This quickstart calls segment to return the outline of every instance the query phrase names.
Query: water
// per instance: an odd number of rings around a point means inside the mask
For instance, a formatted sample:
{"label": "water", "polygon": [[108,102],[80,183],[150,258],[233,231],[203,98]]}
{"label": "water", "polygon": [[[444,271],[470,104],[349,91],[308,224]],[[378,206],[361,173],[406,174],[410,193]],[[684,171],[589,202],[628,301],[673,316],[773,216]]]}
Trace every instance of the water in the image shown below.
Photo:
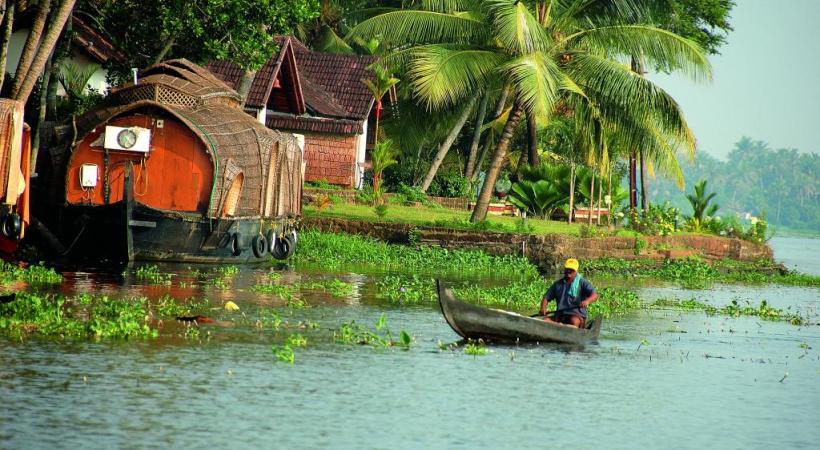
{"label": "water", "polygon": [[820,275],[820,239],[785,237],[774,237],[769,243],[774,251],[775,259],[784,263],[789,269],[796,269],[801,272],[816,275]]}
{"label": "water", "polygon": [[[816,448],[820,437],[820,327],[669,311],[643,311],[604,323],[600,343],[572,350],[558,346],[494,346],[486,357],[465,355],[461,348],[440,350],[439,343],[453,343],[457,338],[434,307],[395,307],[374,299],[374,282],[380,275],[302,271],[283,272],[287,281],[335,276],[354,284],[354,295],[340,300],[316,291],[301,294],[312,308],[281,310],[289,324],[320,323],[319,329],[258,330],[253,324],[258,306],[282,306],[278,297],[253,293],[248,287],[266,277],[265,269],[244,270],[228,291],[206,283],[172,288],[86,274],[67,275],[62,292],[92,291],[121,295],[205,297],[216,307],[229,298],[239,304],[244,315],[216,310],[208,312],[225,323],[203,326],[200,341],[171,335],[148,341],[68,343],[38,340],[17,341],[0,338],[0,448],[409,448],[536,448],[569,446],[583,448]],[[818,288],[722,286],[696,292],[658,286],[641,288],[641,297],[697,297],[719,305],[740,297],[756,304],[762,297],[777,307],[791,307],[807,314],[818,306]],[[385,312],[394,335],[404,328],[416,339],[409,351],[335,344],[332,329],[351,320],[371,325]],[[296,350],[296,365],[276,363],[270,345],[297,331],[307,335],[309,347]],[[778,259],[798,262],[806,258],[774,243]],[[168,266],[183,278],[188,268]]]}

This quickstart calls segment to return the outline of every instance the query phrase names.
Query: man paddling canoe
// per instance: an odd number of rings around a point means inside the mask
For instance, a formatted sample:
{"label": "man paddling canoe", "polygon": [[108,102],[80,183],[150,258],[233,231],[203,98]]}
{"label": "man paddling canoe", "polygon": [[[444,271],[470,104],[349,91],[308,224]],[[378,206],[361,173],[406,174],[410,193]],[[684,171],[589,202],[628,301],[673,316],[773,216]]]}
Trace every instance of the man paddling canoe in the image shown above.
{"label": "man paddling canoe", "polygon": [[[566,260],[564,267],[564,277],[556,281],[543,296],[540,308],[540,315],[544,316],[544,320],[566,324],[580,328],[584,327],[587,316],[587,307],[598,299],[598,295],[595,289],[589,281],[578,275],[579,261],[573,258]],[[547,315],[547,304],[552,300],[556,300],[557,304],[556,311],[563,311],[552,317]]]}

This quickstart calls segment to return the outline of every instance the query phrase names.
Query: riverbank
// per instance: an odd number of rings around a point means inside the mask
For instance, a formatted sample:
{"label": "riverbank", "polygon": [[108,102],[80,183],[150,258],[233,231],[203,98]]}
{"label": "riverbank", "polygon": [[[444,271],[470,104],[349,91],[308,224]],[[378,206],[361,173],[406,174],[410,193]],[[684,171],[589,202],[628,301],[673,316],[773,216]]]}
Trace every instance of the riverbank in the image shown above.
{"label": "riverbank", "polygon": [[303,229],[335,233],[368,236],[385,242],[446,248],[480,250],[495,256],[512,255],[525,257],[541,270],[547,272],[554,270],[564,259],[571,257],[586,260],[613,258],[628,260],[648,260],[660,265],[663,261],[698,257],[712,261],[725,259],[759,263],[756,267],[761,270],[771,271],[779,269],[774,263],[772,250],[767,245],[716,236],[689,234],[666,236],[611,236],[592,238],[582,238],[556,232],[545,234],[513,233],[473,230],[456,230],[449,228],[382,221],[366,221],[335,217],[306,216],[302,224]]}

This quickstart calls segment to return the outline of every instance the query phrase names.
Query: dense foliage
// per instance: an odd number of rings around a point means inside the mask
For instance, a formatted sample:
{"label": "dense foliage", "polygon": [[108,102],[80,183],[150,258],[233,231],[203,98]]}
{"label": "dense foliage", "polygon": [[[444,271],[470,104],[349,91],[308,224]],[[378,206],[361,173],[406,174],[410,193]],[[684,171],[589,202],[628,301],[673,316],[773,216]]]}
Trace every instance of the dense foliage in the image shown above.
{"label": "dense foliage", "polygon": [[[714,200],[720,205],[719,215],[730,218],[746,219],[746,213],[757,218],[764,216],[772,224],[805,230],[820,230],[820,168],[820,156],[816,153],[802,153],[795,149],[773,149],[765,142],[744,137],[736,144],[725,162],[701,152],[694,163],[682,163],[687,183],[706,178],[717,194]],[[656,201],[668,200],[686,215],[691,215],[692,209],[683,194],[669,180],[662,179],[650,186],[652,190],[650,197]]]}

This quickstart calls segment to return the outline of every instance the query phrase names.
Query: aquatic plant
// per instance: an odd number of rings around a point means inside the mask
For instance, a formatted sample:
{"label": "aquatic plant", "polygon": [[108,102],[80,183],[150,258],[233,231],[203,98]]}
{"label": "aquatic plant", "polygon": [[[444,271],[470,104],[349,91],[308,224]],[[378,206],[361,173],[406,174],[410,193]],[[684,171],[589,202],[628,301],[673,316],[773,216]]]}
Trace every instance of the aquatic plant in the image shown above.
{"label": "aquatic plant", "polygon": [[300,289],[314,289],[326,291],[335,297],[347,297],[353,294],[353,285],[338,279],[334,279],[330,280],[317,280],[298,284]]}
{"label": "aquatic plant", "polygon": [[234,265],[225,265],[219,266],[214,271],[223,277],[233,277],[237,275],[240,271],[238,267]]}
{"label": "aquatic plant", "polygon": [[137,279],[153,284],[170,285],[172,274],[161,272],[157,265],[145,265],[137,268],[135,272],[135,275]]}
{"label": "aquatic plant", "polygon": [[347,344],[368,345],[374,347],[390,347],[394,346],[409,350],[413,338],[404,330],[400,330],[399,341],[394,341],[387,323],[386,315],[382,314],[375,324],[375,332],[353,321],[341,325],[334,333],[334,337],[338,343]]}
{"label": "aquatic plant", "polygon": [[763,320],[776,321],[786,321],[794,325],[801,325],[806,323],[807,319],[798,313],[788,310],[778,309],[770,306],[764,299],[756,307],[746,300],[744,304],[735,299],[729,304],[723,307],[716,307],[699,301],[695,299],[680,300],[676,299],[659,299],[648,305],[652,308],[664,309],[671,308],[679,309],[689,311],[703,311],[707,314],[712,315],[719,314],[732,317],[747,316],[756,316]]}
{"label": "aquatic plant", "polygon": [[284,362],[291,364],[291,365],[295,363],[295,354],[292,347],[286,344],[281,346],[275,345],[272,346],[272,351],[275,356],[277,361]]}
{"label": "aquatic plant", "polygon": [[0,284],[4,284],[16,281],[24,281],[30,284],[57,284],[62,282],[62,276],[52,269],[44,266],[41,264],[31,265],[25,268],[0,260]]}
{"label": "aquatic plant", "polygon": [[820,286],[820,276],[809,275],[773,267],[771,261],[765,260],[748,262],[725,259],[710,262],[696,257],[690,257],[684,259],[666,260],[661,263],[648,259],[627,260],[618,258],[602,258],[584,261],[582,272],[599,277],[619,277],[624,276],[646,278],[654,278],[666,281],[673,281],[686,288],[697,289],[707,287],[714,282],[731,283],[751,283],[758,284],[771,283],[798,286]]}
{"label": "aquatic plant", "polygon": [[296,265],[309,264],[327,268],[338,268],[353,265],[360,267],[372,267],[379,270],[398,269],[416,273],[424,272],[431,273],[493,273],[499,275],[519,278],[537,276],[537,268],[525,258],[516,256],[492,256],[480,251],[421,247],[417,248],[408,246],[389,244],[368,237],[307,230],[301,234],[299,251],[291,259]]}
{"label": "aquatic plant", "polygon": [[489,351],[483,341],[479,340],[480,341],[469,341],[464,347],[464,353],[468,355],[477,356],[483,356],[488,355]]}
{"label": "aquatic plant", "polygon": [[66,338],[135,338],[156,337],[159,333],[148,325],[149,305],[146,298],[126,299],[118,299],[105,296],[94,296],[82,294],[69,298],[59,295],[44,295],[19,292],[14,300],[0,305],[0,333],[18,335],[36,335]]}
{"label": "aquatic plant", "polygon": [[307,347],[307,339],[303,335],[298,333],[293,334],[289,335],[286,341],[286,345],[293,347]]}
{"label": "aquatic plant", "polygon": [[271,283],[255,284],[252,289],[257,292],[276,295],[285,299],[292,299],[296,290],[295,286]]}

